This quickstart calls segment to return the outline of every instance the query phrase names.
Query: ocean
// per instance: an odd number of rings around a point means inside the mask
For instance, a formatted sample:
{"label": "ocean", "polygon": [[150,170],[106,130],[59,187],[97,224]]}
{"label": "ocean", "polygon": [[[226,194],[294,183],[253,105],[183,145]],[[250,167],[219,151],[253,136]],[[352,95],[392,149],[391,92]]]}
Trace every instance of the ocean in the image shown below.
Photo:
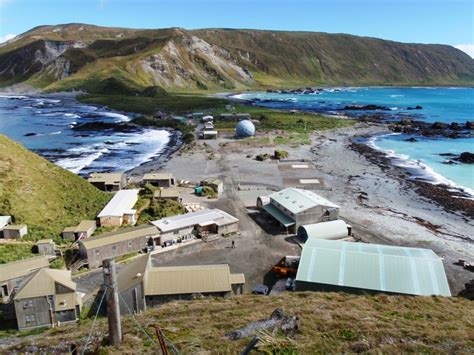
{"label": "ocean", "polygon": [[166,147],[170,139],[170,132],[164,130],[127,127],[121,130],[121,124],[131,121],[132,115],[114,111],[101,107],[82,104],[71,97],[57,96],[49,97],[14,95],[0,95],[0,133],[12,138],[58,165],[80,175],[86,175],[92,172],[104,172],[125,171],[131,169],[160,155]]}
{"label": "ocean", "polygon": [[[416,87],[409,88],[363,87],[352,87],[350,88],[327,88],[320,92],[311,94],[254,92],[237,95],[233,97],[254,101],[256,105],[265,107],[290,110],[295,109],[332,114],[342,114],[352,116],[357,116],[365,114],[373,114],[378,111],[357,111],[343,110],[344,106],[355,105],[376,105],[388,107],[389,111],[377,112],[386,114],[387,119],[411,118],[427,122],[441,122],[446,123],[457,122],[462,124],[468,121],[474,121],[474,88],[454,88]],[[460,139],[416,137],[416,142],[409,142],[405,141],[411,135],[403,134],[391,134],[371,138],[366,142],[372,147],[386,153],[391,157],[394,164],[408,169],[414,176],[436,184],[442,183],[454,187],[459,188],[474,196],[474,168],[472,164],[446,164],[447,160],[446,153],[459,154],[463,152],[469,152],[474,153],[474,138],[458,138]],[[415,110],[407,109],[421,105],[422,109]]]}

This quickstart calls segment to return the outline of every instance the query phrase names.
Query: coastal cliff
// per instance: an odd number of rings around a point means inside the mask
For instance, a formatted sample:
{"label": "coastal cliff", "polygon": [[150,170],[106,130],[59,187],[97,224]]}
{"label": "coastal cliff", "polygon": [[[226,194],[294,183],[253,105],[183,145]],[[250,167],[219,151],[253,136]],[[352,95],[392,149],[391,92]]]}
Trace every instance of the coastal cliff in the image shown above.
{"label": "coastal cliff", "polygon": [[159,86],[171,91],[222,90],[239,90],[284,87],[307,85],[472,85],[474,81],[474,60],[458,49],[445,45],[407,44],[373,38],[328,33],[217,29],[187,30],[179,28],[144,30],[100,27],[82,24],[67,24],[54,26],[40,26],[22,34],[0,46],[0,87],[23,83],[49,91],[72,90],[84,90],[90,92],[104,92],[100,84],[103,80],[112,78],[131,93],[138,92],[149,86]]}

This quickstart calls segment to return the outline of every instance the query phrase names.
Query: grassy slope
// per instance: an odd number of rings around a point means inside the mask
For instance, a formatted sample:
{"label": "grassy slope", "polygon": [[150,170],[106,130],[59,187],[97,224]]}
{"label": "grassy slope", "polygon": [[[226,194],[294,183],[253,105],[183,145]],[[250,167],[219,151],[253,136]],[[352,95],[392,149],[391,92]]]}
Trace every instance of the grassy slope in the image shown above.
{"label": "grassy slope", "polygon": [[[401,43],[366,37],[361,37],[344,34],[332,34],[324,33],[221,29],[205,29],[192,31],[192,33],[211,43],[227,49],[244,65],[250,68],[260,86],[266,87],[283,86],[293,86],[313,84],[332,85],[374,85],[447,84],[454,81],[469,83],[474,82],[474,61],[464,53],[450,46]],[[246,54],[251,60],[245,60]]]}
{"label": "grassy slope", "polygon": [[[209,299],[168,303],[138,316],[139,321],[156,341],[153,325],[159,325],[167,338],[171,340],[181,353],[188,354],[209,351],[213,353],[238,353],[250,340],[230,341],[224,334],[253,321],[268,317],[275,308],[280,307],[287,314],[299,316],[301,321],[301,331],[293,340],[280,336],[262,336],[261,350],[267,353],[337,353],[363,351],[391,353],[416,352],[453,353],[474,352],[474,334],[471,329],[474,322],[474,308],[471,301],[459,298],[388,296],[360,296],[331,293],[288,293],[275,297],[266,297],[250,295],[236,296],[229,299]],[[83,320],[79,326],[67,326],[47,331],[39,337],[25,341],[14,349],[21,351],[26,344],[33,343],[41,349],[47,349],[50,345],[74,343],[80,345],[84,344],[91,326],[91,320]],[[131,317],[124,317],[122,321],[124,341],[118,350],[103,346],[101,353],[134,352],[151,352],[155,350],[150,341],[143,336]],[[102,317],[95,326],[93,341],[99,347],[98,333],[106,334],[107,320]]]}
{"label": "grassy slope", "polygon": [[106,95],[87,95],[79,98],[79,100],[85,103],[105,105],[113,109],[144,114],[153,114],[160,110],[179,114],[206,110],[210,109],[215,110],[223,110],[225,106],[228,102],[225,100],[202,96],[178,94],[176,95],[168,95],[154,98],[138,96]]}
{"label": "grassy slope", "polygon": [[59,167],[29,151],[22,146],[1,135],[0,136],[0,215],[6,214],[14,216],[15,223],[27,223],[29,231],[29,239],[54,238],[60,241],[59,236],[64,227],[74,225],[83,219],[93,219],[111,196],[100,191],[78,176]]}

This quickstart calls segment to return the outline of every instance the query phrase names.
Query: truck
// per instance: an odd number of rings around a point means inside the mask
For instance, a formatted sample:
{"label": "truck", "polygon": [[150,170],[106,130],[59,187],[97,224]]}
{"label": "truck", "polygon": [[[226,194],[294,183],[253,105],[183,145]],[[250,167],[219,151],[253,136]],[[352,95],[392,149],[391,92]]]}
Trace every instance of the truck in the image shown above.
{"label": "truck", "polygon": [[300,256],[284,256],[272,269],[272,271],[276,276],[280,278],[287,277],[295,278],[296,276],[297,271],[300,259]]}

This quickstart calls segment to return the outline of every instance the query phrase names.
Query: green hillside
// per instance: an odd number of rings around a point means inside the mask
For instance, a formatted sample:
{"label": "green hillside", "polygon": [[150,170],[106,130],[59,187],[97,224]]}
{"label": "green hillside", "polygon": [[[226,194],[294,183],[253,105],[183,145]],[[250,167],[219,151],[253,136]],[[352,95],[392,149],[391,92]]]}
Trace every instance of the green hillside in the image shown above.
{"label": "green hillside", "polygon": [[[359,296],[340,293],[286,293],[279,296],[263,296],[245,295],[222,299],[211,298],[200,300],[171,302],[156,308],[149,308],[146,313],[137,316],[137,320],[157,344],[154,326],[158,325],[181,354],[239,354],[251,338],[233,341],[226,336],[228,332],[269,316],[275,308],[282,308],[285,314],[298,316],[300,320],[300,332],[291,338],[278,334],[259,334],[261,340],[257,346],[260,353],[275,354],[357,353],[362,352],[399,354],[404,353],[472,353],[474,349],[474,334],[471,329],[474,322],[474,308],[471,301],[456,297],[372,296]],[[79,325],[64,326],[46,331],[42,335],[15,340],[13,344],[6,341],[0,351],[6,353],[31,351],[48,353],[55,352],[67,352],[69,344],[76,344],[81,353],[90,331],[92,332],[90,352],[105,354],[128,353],[158,353],[157,348],[141,331],[132,317],[122,317],[123,344],[117,349],[106,346],[107,318],[99,318],[91,330],[92,319],[82,320]]]}
{"label": "green hillside", "polygon": [[80,177],[55,165],[43,158],[31,152],[24,147],[0,134],[0,215],[11,215],[16,223],[24,223],[28,225],[29,232],[28,239],[54,238],[58,240],[63,227],[76,225],[83,219],[95,219],[96,215],[103,207],[111,196],[100,191]]}
{"label": "green hillside", "polygon": [[[54,26],[42,26],[35,28],[0,46],[0,87],[22,82],[50,91],[69,90],[85,90],[91,93],[103,93],[111,88],[120,88],[121,92],[135,93],[151,86],[158,86],[170,91],[236,90],[321,85],[474,85],[474,60],[458,49],[445,45],[410,44],[342,34],[249,30],[205,29],[191,31],[179,28],[144,30],[100,27],[82,24],[66,24]],[[103,81],[114,79],[113,85],[103,85]]]}

